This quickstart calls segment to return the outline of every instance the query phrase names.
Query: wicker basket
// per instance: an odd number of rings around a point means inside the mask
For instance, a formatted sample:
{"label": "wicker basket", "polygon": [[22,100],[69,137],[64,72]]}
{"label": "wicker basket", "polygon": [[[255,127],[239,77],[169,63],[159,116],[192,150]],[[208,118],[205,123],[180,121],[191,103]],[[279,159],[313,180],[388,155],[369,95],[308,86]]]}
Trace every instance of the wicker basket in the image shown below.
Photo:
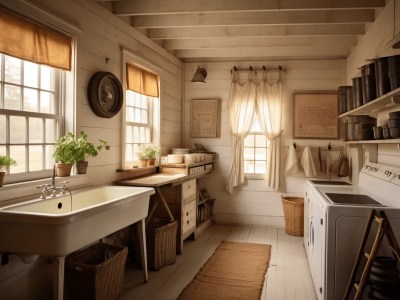
{"label": "wicker basket", "polygon": [[66,266],[66,278],[68,290],[68,295],[70,299],[103,299],[107,300],[116,299],[122,294],[123,290],[125,264],[128,251],[128,247],[115,246],[102,243],[97,243],[81,251],[74,253],[67,257]]}
{"label": "wicker basket", "polygon": [[282,202],[284,214],[285,228],[285,232],[290,235],[297,236],[304,236],[304,198],[298,197],[287,197],[282,196]]}
{"label": "wicker basket", "polygon": [[167,219],[157,218],[151,218],[146,225],[146,233],[147,251],[148,263],[149,269],[154,270],[158,270],[162,267],[171,264],[175,263],[176,259],[176,248],[177,228],[178,224],[177,221],[172,221]]}

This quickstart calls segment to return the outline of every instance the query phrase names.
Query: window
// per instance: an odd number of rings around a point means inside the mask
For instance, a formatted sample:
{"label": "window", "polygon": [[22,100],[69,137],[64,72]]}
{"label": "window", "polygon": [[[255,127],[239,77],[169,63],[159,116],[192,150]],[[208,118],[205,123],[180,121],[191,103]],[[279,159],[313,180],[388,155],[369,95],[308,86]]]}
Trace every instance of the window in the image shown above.
{"label": "window", "polygon": [[124,137],[124,160],[122,164],[123,169],[138,165],[138,157],[137,153],[140,144],[149,143],[159,146],[159,116],[160,106],[158,94],[158,77],[155,73],[147,70],[151,67],[145,69],[128,62],[128,56],[132,60],[137,60],[137,58],[125,52],[125,66],[127,75],[124,79],[127,87],[125,94],[126,102],[125,100]]}
{"label": "window", "polygon": [[261,175],[266,173],[267,159],[267,149],[269,145],[268,139],[261,132],[257,119],[255,119],[250,132],[244,141],[244,168],[246,177],[251,178],[261,178]]}
{"label": "window", "polygon": [[126,115],[125,160],[128,162],[132,162],[138,160],[137,153],[139,145],[145,143],[152,143],[152,117],[153,105],[157,98],[144,95],[128,90],[126,92]]}
{"label": "window", "polygon": [[52,155],[55,141],[59,137],[63,123],[62,104],[60,100],[61,81],[63,70],[30,62],[6,55],[0,53],[0,153],[11,157],[17,161],[17,166],[11,167],[9,171],[8,182],[13,182],[41,178],[48,176],[54,162]]}

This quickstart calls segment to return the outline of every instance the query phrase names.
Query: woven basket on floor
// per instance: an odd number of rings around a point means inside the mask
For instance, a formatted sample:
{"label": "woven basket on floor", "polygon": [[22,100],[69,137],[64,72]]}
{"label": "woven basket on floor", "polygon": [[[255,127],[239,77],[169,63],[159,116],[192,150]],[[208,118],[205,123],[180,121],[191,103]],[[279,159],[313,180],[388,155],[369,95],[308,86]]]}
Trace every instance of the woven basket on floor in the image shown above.
{"label": "woven basket on floor", "polygon": [[284,214],[285,228],[285,232],[290,235],[297,236],[304,236],[304,198],[298,197],[287,197],[282,196],[282,202]]}
{"label": "woven basket on floor", "polygon": [[158,270],[162,267],[171,264],[175,263],[176,259],[176,246],[177,230],[178,222],[160,218],[152,218],[147,222],[146,227],[147,256],[149,269],[154,270]]}
{"label": "woven basket on floor", "polygon": [[69,299],[94,299],[98,300],[102,299],[107,300],[117,299],[123,292],[124,276],[125,264],[128,251],[128,247],[110,245],[103,243],[97,243],[81,251],[74,253],[67,257],[66,266],[66,276]]}

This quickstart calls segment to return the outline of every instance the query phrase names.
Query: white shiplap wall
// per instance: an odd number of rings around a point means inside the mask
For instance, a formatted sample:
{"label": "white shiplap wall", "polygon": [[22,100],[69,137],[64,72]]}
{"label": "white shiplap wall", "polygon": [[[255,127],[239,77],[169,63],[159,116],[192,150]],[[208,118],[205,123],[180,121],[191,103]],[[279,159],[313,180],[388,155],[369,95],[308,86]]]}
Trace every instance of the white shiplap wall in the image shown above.
{"label": "white shiplap wall", "polygon": [[[400,50],[391,48],[388,45],[395,35],[400,33],[400,0],[390,0],[380,14],[373,24],[370,25],[365,35],[360,40],[347,59],[347,83],[351,85],[351,79],[361,75],[358,68],[366,64],[368,59],[394,55],[400,55]],[[400,167],[400,152],[397,145],[378,145],[378,162],[381,163]],[[378,115],[378,125],[385,123],[388,118],[388,112],[383,112]],[[399,108],[393,110],[400,110]]]}
{"label": "white shiplap wall", "polygon": [[[281,193],[267,190],[262,180],[248,180],[246,184],[239,188],[231,195],[225,192],[225,184],[229,175],[231,154],[231,140],[228,119],[227,107],[231,78],[230,69],[234,66],[246,68],[250,65],[259,67],[263,65],[274,67],[280,65],[288,70],[283,76],[284,89],[283,94],[283,134],[281,171],[285,165],[288,147],[293,141],[293,124],[292,120],[293,112],[293,91],[335,90],[346,81],[346,72],[345,60],[291,60],[289,61],[244,61],[189,63],[185,64],[185,112],[184,127],[185,147],[193,148],[195,142],[205,145],[209,150],[217,153],[216,170],[204,179],[201,180],[201,185],[207,188],[210,194],[217,199],[216,206],[216,223],[249,224],[283,226],[283,214],[281,202]],[[194,139],[190,137],[190,99],[221,99],[221,138],[200,138]],[[318,140],[296,140],[298,147],[297,153],[299,160],[305,146],[311,146],[315,162],[317,167],[317,155],[318,145],[323,151],[323,160],[326,156],[328,141],[335,146],[334,150],[338,149],[340,144],[338,141]],[[281,180],[283,191],[288,194],[299,195],[303,194],[304,177],[293,177],[285,179],[282,173]],[[205,84],[194,83],[190,81],[198,65],[206,69],[208,73]],[[240,78],[247,79],[247,73],[240,73]],[[334,151],[334,157],[338,156],[338,151]],[[277,73],[271,73],[274,78]]]}
{"label": "white shiplap wall", "polygon": [[[121,120],[121,113],[110,119],[99,118],[93,114],[88,104],[86,93],[88,82],[93,73],[100,71],[108,71],[113,73],[122,81],[122,47],[135,55],[160,69],[161,129],[161,144],[165,154],[169,148],[181,146],[182,63],[177,59],[141,34],[121,19],[91,0],[40,0],[32,2],[5,0],[1,3],[16,11],[39,19],[46,23],[54,25],[74,35],[76,39],[76,63],[74,71],[76,76],[76,85],[68,90],[68,109],[75,111],[75,120],[69,119],[67,125],[69,129],[86,130],[91,140],[102,139],[107,140],[111,146],[111,151],[101,152],[98,157],[90,159],[87,180],[92,184],[98,184],[109,183],[118,179],[132,175],[128,173],[117,173],[116,169],[120,168]],[[51,281],[51,266],[44,258],[31,265],[24,265],[17,256],[12,255],[9,264],[0,267],[0,299],[47,299],[51,297],[52,290]],[[37,193],[36,187],[32,187],[27,193]],[[75,28],[71,33],[70,28]],[[109,58],[108,64],[105,58]]]}

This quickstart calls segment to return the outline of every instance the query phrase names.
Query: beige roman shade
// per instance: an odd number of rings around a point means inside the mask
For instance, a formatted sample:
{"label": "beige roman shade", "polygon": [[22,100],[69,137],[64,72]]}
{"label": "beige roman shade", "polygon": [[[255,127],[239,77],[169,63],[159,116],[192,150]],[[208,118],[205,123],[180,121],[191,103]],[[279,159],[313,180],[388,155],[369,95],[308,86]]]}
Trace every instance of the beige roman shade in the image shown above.
{"label": "beige roman shade", "polygon": [[157,75],[146,70],[140,68],[131,64],[127,63],[126,65],[127,79],[127,87],[128,89],[141,94],[153,97],[159,97],[158,80]]}
{"label": "beige roman shade", "polygon": [[11,56],[41,64],[43,64],[66,70],[71,70],[71,38],[60,33],[18,16],[4,9],[0,9],[0,52]]}

